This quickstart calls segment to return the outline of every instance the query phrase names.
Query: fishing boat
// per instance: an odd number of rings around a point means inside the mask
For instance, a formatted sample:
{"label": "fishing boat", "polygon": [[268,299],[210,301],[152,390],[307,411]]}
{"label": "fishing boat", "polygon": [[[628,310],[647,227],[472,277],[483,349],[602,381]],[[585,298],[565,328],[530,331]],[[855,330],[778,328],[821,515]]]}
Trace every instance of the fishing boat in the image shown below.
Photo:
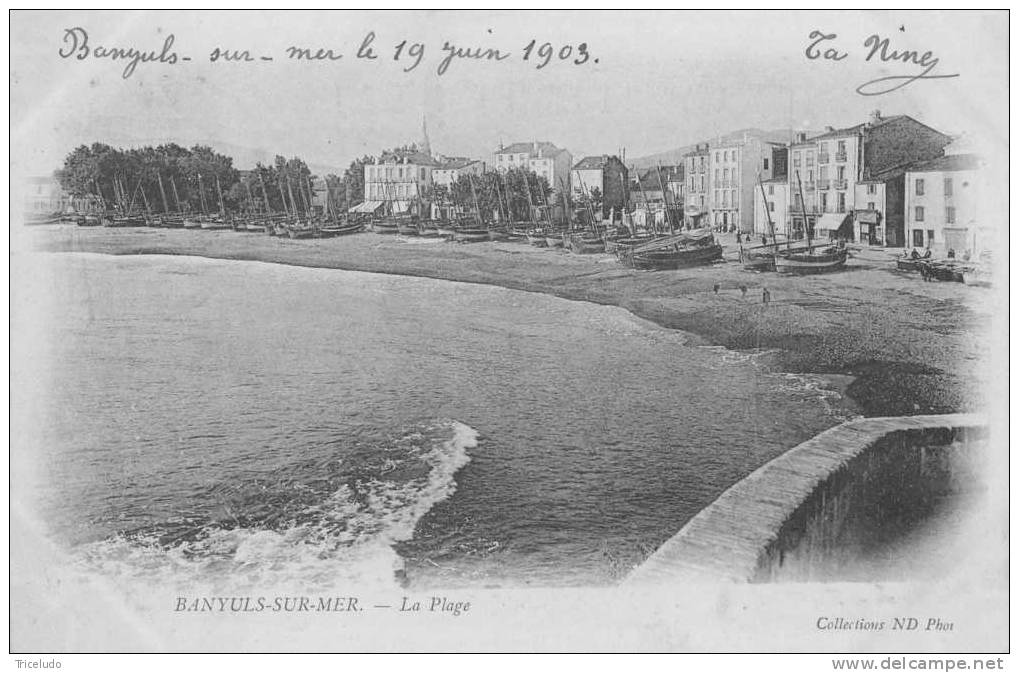
{"label": "fishing boat", "polygon": [[565,232],[555,231],[553,232],[546,232],[545,237],[547,247],[551,248],[558,247],[564,247],[565,243]]}
{"label": "fishing boat", "polygon": [[743,266],[746,271],[770,272],[776,270],[775,261],[775,254],[773,249],[755,249],[744,251],[743,260]]}
{"label": "fishing boat", "polygon": [[443,221],[436,224],[436,230],[438,235],[452,240],[459,229],[452,223]]}
{"label": "fishing boat", "polygon": [[360,222],[329,222],[319,227],[319,235],[322,237],[333,237],[346,235],[361,232],[364,228],[364,224]]}
{"label": "fishing boat", "polygon": [[716,243],[710,245],[651,250],[633,254],[631,258],[633,268],[644,270],[669,270],[709,264],[722,258],[722,246]]}
{"label": "fishing boat", "polygon": [[500,241],[508,239],[508,234],[504,228],[496,226],[490,226],[488,229],[490,241]]}
{"label": "fishing boat", "polygon": [[471,243],[489,241],[489,232],[487,228],[470,227],[458,229],[454,235],[453,240],[462,243]]}
{"label": "fishing boat", "polygon": [[233,227],[232,223],[228,220],[220,216],[213,216],[199,219],[199,227],[203,230],[221,230],[232,229]]}
{"label": "fishing boat", "polygon": [[544,229],[533,229],[526,232],[526,237],[529,244],[536,247],[546,247],[548,244],[546,238],[546,233]]}
{"label": "fishing boat", "polygon": [[100,226],[101,224],[101,218],[95,214],[90,213],[85,215],[77,221],[77,226],[83,226],[87,227]]}
{"label": "fishing boat", "polygon": [[185,214],[182,219],[182,227],[186,229],[197,229],[201,228],[201,219],[197,216],[189,214]]}
{"label": "fishing boat", "polygon": [[775,270],[781,273],[799,274],[798,275],[830,272],[844,267],[848,257],[848,249],[830,245],[801,251],[777,251],[774,260]]}
{"label": "fishing boat", "polygon": [[800,198],[800,203],[807,236],[807,244],[805,249],[795,250],[775,250],[775,270],[780,273],[803,275],[818,273],[825,273],[841,269],[845,266],[848,256],[848,251],[843,245],[832,245],[828,244],[819,246],[811,245],[810,227],[805,225],[808,221],[802,189],[802,183],[798,170],[796,174]]}
{"label": "fishing boat", "polygon": [[420,233],[418,223],[413,219],[405,220],[398,221],[396,225],[398,233],[407,236],[418,236]]}
{"label": "fishing boat", "polygon": [[583,232],[585,233],[570,235],[570,247],[573,252],[577,254],[596,254],[605,252],[605,243],[601,236],[593,232]]}
{"label": "fishing boat", "polygon": [[422,237],[435,238],[440,236],[438,224],[433,220],[427,220],[419,224],[419,235]]}

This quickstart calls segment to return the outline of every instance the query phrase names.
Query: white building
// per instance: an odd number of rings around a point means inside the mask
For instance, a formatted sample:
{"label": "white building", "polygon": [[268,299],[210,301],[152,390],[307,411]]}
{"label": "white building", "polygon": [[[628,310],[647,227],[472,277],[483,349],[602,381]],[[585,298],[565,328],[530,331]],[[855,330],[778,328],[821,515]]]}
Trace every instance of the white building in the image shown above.
{"label": "white building", "polygon": [[758,186],[754,201],[754,233],[760,235],[767,235],[770,239],[774,232],[780,236],[786,236],[785,223],[789,214],[790,203],[789,196],[789,182],[786,176],[782,176],[761,182]]}
{"label": "white building", "polygon": [[471,175],[478,176],[486,172],[487,166],[485,161],[472,159],[464,157],[442,157],[432,171],[432,184],[450,187],[464,175]]}
{"label": "white building", "polygon": [[978,209],[981,204],[982,181],[981,162],[974,154],[957,154],[909,165],[905,174],[905,200],[907,247],[931,249],[942,255],[953,249],[959,258],[976,255],[990,243],[992,234],[980,219]]}
{"label": "white building", "polygon": [[430,193],[432,182],[432,173],[436,165],[435,161],[430,155],[412,149],[387,153],[375,162],[364,166],[364,203],[354,208],[352,212],[374,212],[384,205],[387,212],[398,213],[409,212],[412,208],[413,204],[425,200]]}
{"label": "white building", "polygon": [[552,188],[558,190],[564,187],[569,188],[572,156],[567,150],[556,147],[553,143],[533,141],[534,142],[518,142],[506,147],[501,147],[494,153],[494,166],[500,173],[512,169],[523,169],[533,171],[538,177],[544,177]]}

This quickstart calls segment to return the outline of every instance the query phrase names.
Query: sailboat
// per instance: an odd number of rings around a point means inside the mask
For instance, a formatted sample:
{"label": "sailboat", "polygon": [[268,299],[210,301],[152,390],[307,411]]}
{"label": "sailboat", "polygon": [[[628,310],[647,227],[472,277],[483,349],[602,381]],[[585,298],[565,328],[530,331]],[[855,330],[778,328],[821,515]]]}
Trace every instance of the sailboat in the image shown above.
{"label": "sailboat", "polygon": [[469,226],[461,227],[454,235],[454,240],[461,243],[468,243],[489,241],[489,231],[483,222],[476,190],[472,177],[468,173],[468,178],[471,188],[475,208],[476,226]]}
{"label": "sailboat", "polygon": [[844,267],[848,256],[848,251],[843,245],[833,245],[829,244],[817,246],[811,244],[811,229],[807,220],[800,176],[798,170],[796,174],[801,206],[807,238],[807,248],[791,249],[775,252],[775,270],[781,273],[802,274],[823,273],[837,270]]}
{"label": "sailboat", "polygon": [[774,226],[760,174],[758,174],[758,182],[764,205],[764,209],[768,222],[770,235],[773,242],[772,246],[765,246],[745,248],[743,256],[743,265],[746,270],[766,272],[776,270],[775,263],[775,252],[778,246]]}

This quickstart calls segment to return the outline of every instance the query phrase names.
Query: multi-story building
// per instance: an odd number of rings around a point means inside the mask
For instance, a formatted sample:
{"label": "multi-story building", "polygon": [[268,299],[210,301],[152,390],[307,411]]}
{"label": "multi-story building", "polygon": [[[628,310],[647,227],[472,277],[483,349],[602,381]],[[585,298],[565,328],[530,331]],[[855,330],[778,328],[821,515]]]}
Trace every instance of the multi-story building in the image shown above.
{"label": "multi-story building", "polygon": [[432,171],[432,184],[450,187],[459,180],[461,176],[466,175],[478,176],[486,172],[487,165],[486,161],[461,157],[441,157]]}
{"label": "multi-story building", "polygon": [[[908,164],[940,157],[951,138],[905,115],[884,118],[875,110],[868,122],[841,129],[829,127],[821,134],[791,145],[790,192],[791,197],[787,224],[791,237],[798,238],[802,233],[802,211],[799,205],[799,182],[803,182],[804,200],[813,237],[825,237],[835,234],[853,240],[880,245],[901,246],[905,243],[904,173]],[[816,161],[816,173],[805,163],[812,150]],[[816,218],[810,207],[816,207]],[[812,182],[815,190],[808,189]]]}
{"label": "multi-story building", "polygon": [[786,234],[784,228],[787,215],[790,205],[790,184],[787,176],[783,175],[761,182],[758,186],[754,201],[754,220],[755,224],[754,233],[771,237],[776,234]]}
{"label": "multi-story building", "polygon": [[69,198],[67,194],[62,188],[58,179],[53,176],[38,176],[25,179],[23,206],[26,215],[39,216],[60,213],[66,209],[69,203]]}
{"label": "multi-story building", "polygon": [[754,203],[758,180],[770,180],[774,175],[776,154],[784,155],[784,146],[745,133],[744,138],[710,145],[709,150],[709,164],[710,184],[709,197],[711,226],[725,230],[734,228],[745,233],[754,231]]}
{"label": "multi-story building", "polygon": [[364,184],[365,202],[355,210],[359,212],[373,212],[384,205],[387,212],[398,213],[409,212],[414,204],[427,199],[432,185],[432,173],[436,165],[435,160],[429,155],[412,148],[408,150],[400,150],[386,153],[375,162],[364,166]]}
{"label": "multi-story building", "polygon": [[709,205],[708,201],[710,188],[709,155],[709,147],[708,143],[696,144],[695,149],[685,154],[684,159],[686,187],[684,198],[684,204],[685,224],[689,227],[700,227],[703,223],[703,219],[709,215]]}
{"label": "multi-story building", "polygon": [[601,196],[602,208],[602,218],[609,218],[613,212],[621,214],[629,198],[629,170],[617,155],[596,155],[585,157],[574,165],[571,170],[569,182],[575,198],[590,193],[596,188]]}
{"label": "multi-story building", "polygon": [[971,153],[945,156],[912,164],[905,171],[905,212],[907,245],[916,248],[931,248],[944,255],[952,249],[959,258],[977,254],[991,242],[990,232],[982,226],[978,212],[982,190],[979,158]]}
{"label": "multi-story building", "polygon": [[[798,132],[788,148],[789,164],[787,175],[787,185],[785,189],[787,208],[779,213],[775,221],[776,230],[793,239],[803,238],[805,234],[805,227],[809,226],[811,231],[815,231],[819,213],[817,192],[819,186],[816,143],[812,140],[808,140],[806,133]],[[758,222],[758,229],[763,232],[763,223]]]}
{"label": "multi-story building", "polygon": [[501,146],[494,154],[494,167],[502,173],[510,169],[523,169],[532,171],[540,177],[544,177],[552,188],[558,190],[569,189],[570,173],[572,165],[572,156],[567,150],[556,147],[553,143],[533,141],[534,142],[518,142],[505,147]]}

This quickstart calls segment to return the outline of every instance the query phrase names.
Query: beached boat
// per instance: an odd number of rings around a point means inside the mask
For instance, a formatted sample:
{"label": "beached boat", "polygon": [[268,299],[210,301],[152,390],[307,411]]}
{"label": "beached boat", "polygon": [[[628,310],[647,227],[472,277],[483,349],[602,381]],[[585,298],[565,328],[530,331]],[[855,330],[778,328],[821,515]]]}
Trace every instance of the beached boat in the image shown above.
{"label": "beached boat", "polygon": [[104,221],[104,226],[113,227],[140,227],[145,225],[144,217],[139,216],[135,216],[114,216]]}
{"label": "beached boat", "polygon": [[526,237],[529,244],[536,247],[546,247],[547,245],[546,234],[544,230],[540,229],[532,229],[527,232]]}
{"label": "beached boat", "polygon": [[451,239],[454,237],[458,229],[452,223],[444,222],[436,224],[436,230],[439,236]]}
{"label": "beached boat", "polygon": [[749,249],[744,250],[742,263],[744,270],[762,272],[770,272],[776,270],[775,263],[775,253],[773,247],[763,248]]}
{"label": "beached boat", "polygon": [[848,249],[832,246],[827,246],[820,249],[811,248],[811,249],[797,252],[779,251],[775,257],[775,268],[779,273],[802,274],[824,273],[838,270],[844,267],[848,256]]}
{"label": "beached boat", "polygon": [[373,223],[372,226],[372,231],[378,234],[399,234],[398,224],[394,221],[390,220],[381,220]]}
{"label": "beached boat", "polygon": [[434,221],[431,220],[419,223],[419,235],[422,237],[432,238],[439,237],[440,235],[438,224]]}
{"label": "beached boat", "polygon": [[493,226],[488,227],[489,235],[489,241],[500,241],[508,239],[508,234],[504,228]]}
{"label": "beached boat", "polygon": [[87,214],[77,222],[77,226],[87,226],[85,227],[99,226],[102,224],[101,219],[98,215],[92,214]]}
{"label": "beached boat", "polygon": [[585,234],[574,235],[569,238],[570,248],[575,254],[596,254],[605,252],[605,243],[601,236],[591,233],[583,233]]}
{"label": "beached boat", "polygon": [[402,221],[397,223],[397,229],[399,234],[413,236],[418,236],[420,232],[417,222],[413,221]]}
{"label": "beached boat", "polygon": [[210,217],[201,219],[199,225],[202,230],[219,230],[232,229],[233,225],[230,221],[220,217]]}
{"label": "beached boat", "polygon": [[336,222],[334,223],[329,223],[319,227],[319,235],[322,237],[330,237],[341,236],[361,232],[364,228],[364,224],[360,222],[352,222],[344,223]]}
{"label": "beached boat", "polygon": [[547,232],[545,236],[547,247],[551,248],[558,247],[564,247],[565,243],[565,239],[564,232]]}
{"label": "beached boat", "polygon": [[462,228],[456,231],[453,240],[462,243],[471,243],[489,241],[489,232],[487,228],[482,228],[474,227],[472,228]]}
{"label": "beached boat", "polygon": [[634,269],[651,270],[669,270],[709,264],[722,258],[722,246],[716,243],[711,245],[690,247],[675,249],[661,249],[635,253],[631,256],[631,263]]}

